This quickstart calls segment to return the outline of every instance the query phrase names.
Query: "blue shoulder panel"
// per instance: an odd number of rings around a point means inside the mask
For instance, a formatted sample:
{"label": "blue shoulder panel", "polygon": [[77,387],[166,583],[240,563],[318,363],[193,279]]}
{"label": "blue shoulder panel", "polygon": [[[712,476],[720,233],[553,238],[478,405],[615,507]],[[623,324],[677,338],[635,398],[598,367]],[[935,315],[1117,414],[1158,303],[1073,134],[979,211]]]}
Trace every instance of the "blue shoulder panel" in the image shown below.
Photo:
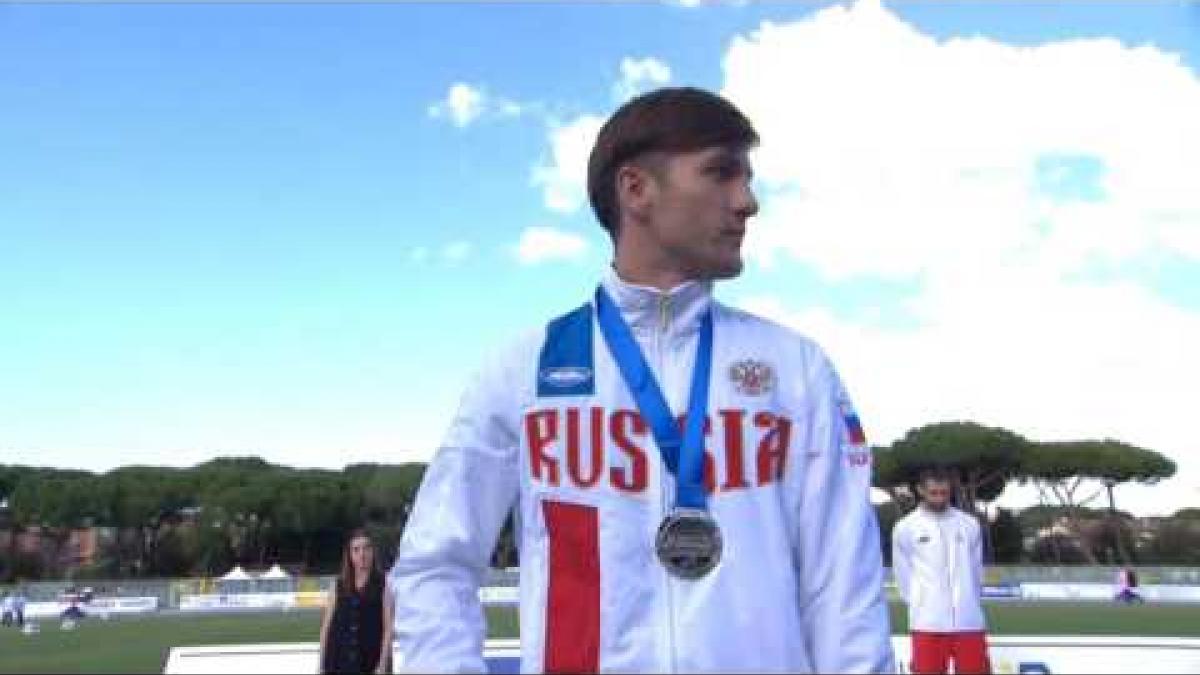
{"label": "blue shoulder panel", "polygon": [[537,397],[572,396],[589,396],[595,393],[593,361],[593,310],[591,304],[587,303],[569,313],[555,319],[548,324],[544,343],[540,355],[537,373]]}

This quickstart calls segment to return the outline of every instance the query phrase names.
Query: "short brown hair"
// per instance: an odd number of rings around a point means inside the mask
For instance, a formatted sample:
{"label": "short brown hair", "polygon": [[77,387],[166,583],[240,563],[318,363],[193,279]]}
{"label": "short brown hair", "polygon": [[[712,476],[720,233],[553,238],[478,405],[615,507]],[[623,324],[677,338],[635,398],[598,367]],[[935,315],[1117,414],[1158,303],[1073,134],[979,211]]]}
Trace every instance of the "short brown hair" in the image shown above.
{"label": "short brown hair", "polygon": [[615,238],[619,217],[616,189],[616,174],[622,165],[651,152],[688,152],[715,146],[755,146],[759,141],[759,136],[746,116],[731,103],[719,95],[696,88],[683,87],[659,89],[639,96],[622,105],[601,128],[589,158],[587,184],[590,203],[601,225]]}

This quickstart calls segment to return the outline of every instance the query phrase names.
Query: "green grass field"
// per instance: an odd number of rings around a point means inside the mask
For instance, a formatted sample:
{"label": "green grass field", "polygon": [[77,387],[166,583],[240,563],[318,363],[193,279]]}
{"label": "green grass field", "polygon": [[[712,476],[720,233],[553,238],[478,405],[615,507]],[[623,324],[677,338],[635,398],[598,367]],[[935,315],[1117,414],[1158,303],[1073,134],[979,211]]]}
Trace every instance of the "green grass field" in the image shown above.
{"label": "green grass field", "polygon": [[[172,646],[288,642],[316,642],[320,615],[314,609],[287,613],[227,615],[165,615],[104,621],[87,620],[73,631],[60,631],[57,622],[43,622],[41,633],[25,636],[12,629],[0,631],[0,673],[161,673],[168,651]],[[1053,603],[991,603],[986,606],[992,634],[1026,634],[1160,636],[1200,637],[1196,606],[1081,604]],[[489,624],[491,637],[515,637],[518,629],[514,610],[489,610]],[[902,606],[892,605],[893,627],[897,633],[907,630]]]}

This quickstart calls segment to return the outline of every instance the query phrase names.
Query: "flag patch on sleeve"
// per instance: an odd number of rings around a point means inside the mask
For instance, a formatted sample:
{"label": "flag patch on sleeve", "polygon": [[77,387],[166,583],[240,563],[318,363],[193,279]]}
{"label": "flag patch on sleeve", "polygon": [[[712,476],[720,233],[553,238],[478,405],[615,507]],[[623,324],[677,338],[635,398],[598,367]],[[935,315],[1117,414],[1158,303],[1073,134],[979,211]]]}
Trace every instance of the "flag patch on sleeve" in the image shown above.
{"label": "flag patch on sleeve", "polygon": [[854,445],[865,445],[867,441],[859,417],[849,402],[843,401],[840,405],[842,414],[847,430],[850,443]]}

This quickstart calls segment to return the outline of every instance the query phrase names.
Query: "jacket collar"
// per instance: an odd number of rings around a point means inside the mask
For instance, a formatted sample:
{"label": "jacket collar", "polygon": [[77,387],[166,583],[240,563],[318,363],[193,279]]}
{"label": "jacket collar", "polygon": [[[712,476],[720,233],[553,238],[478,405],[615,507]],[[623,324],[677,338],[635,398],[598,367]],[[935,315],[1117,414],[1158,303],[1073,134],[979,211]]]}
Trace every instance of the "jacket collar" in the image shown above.
{"label": "jacket collar", "polygon": [[660,331],[670,333],[683,333],[697,330],[701,319],[712,303],[711,293],[713,285],[712,281],[687,281],[665,292],[653,287],[629,283],[621,278],[611,266],[606,272],[601,283],[620,310],[626,322],[635,331]]}

